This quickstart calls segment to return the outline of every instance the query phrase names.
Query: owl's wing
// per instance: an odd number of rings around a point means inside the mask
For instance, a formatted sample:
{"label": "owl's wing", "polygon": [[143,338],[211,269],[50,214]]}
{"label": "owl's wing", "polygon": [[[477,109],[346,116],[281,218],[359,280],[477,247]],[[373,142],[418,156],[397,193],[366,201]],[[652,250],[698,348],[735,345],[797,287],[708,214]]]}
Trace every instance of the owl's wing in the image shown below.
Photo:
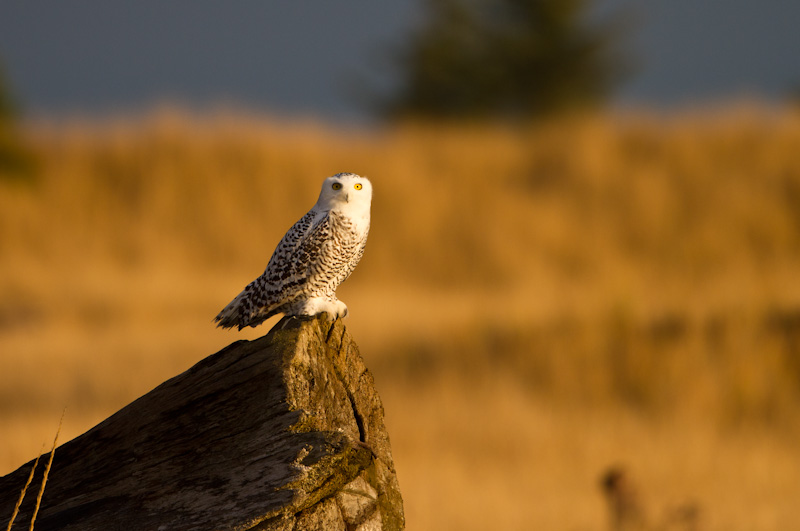
{"label": "owl's wing", "polygon": [[267,291],[271,294],[267,306],[280,305],[293,299],[304,291],[316,285],[320,272],[320,259],[331,236],[330,212],[317,213],[307,224],[301,219],[283,238],[276,249],[263,275]]}
{"label": "owl's wing", "polygon": [[285,275],[287,271],[304,242],[317,225],[322,222],[327,213],[317,213],[312,210],[295,223],[285,234],[275,249],[265,270],[262,276],[269,280],[273,280],[274,276],[275,284],[277,285],[281,275]]}
{"label": "owl's wing", "polygon": [[288,230],[277,246],[263,274],[247,285],[214,319],[218,327],[229,328],[237,325],[240,330],[246,326],[256,326],[279,311],[278,308],[302,292],[311,263],[315,260],[328,226],[327,213],[319,213],[312,210],[305,215]]}

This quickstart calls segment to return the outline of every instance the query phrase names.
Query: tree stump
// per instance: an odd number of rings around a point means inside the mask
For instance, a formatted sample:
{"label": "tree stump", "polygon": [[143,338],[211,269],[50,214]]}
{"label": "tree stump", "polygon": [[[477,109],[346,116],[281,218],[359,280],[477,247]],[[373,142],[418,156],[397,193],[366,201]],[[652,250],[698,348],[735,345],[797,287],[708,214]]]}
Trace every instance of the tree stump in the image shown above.
{"label": "tree stump", "polygon": [[[340,319],[332,322],[324,315],[315,319],[283,318],[266,336],[254,341],[237,341],[144,395],[81,436],[57,448],[35,527],[36,531],[185,530],[398,530],[404,527],[403,507],[379,396],[355,344]],[[34,461],[0,479],[0,517],[9,518]],[[15,523],[19,528],[28,527],[42,473],[44,456]]]}

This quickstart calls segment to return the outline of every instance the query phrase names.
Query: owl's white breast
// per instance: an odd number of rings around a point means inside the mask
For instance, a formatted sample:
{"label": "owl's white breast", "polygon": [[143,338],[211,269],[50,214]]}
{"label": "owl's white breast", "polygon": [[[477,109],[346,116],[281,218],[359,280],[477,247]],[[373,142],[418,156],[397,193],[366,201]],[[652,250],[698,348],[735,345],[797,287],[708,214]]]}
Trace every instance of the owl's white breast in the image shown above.
{"label": "owl's white breast", "polygon": [[362,202],[341,204],[332,210],[350,220],[354,231],[360,235],[368,231],[370,223],[370,203],[363,200]]}

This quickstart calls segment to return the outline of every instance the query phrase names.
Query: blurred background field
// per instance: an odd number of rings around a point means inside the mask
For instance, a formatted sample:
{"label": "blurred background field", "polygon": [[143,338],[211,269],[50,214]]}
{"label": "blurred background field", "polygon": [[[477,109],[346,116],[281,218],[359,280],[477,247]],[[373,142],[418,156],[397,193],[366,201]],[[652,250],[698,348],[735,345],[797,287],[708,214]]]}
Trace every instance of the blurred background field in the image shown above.
{"label": "blurred background field", "polygon": [[199,114],[166,109],[128,118],[29,123],[22,132],[38,163],[29,179],[0,179],[0,473],[7,473],[33,457],[54,432],[63,407],[67,407],[61,441],[71,439],[161,382],[237,339],[260,337],[274,322],[240,333],[214,329],[211,317],[263,269],[279,237],[314,202],[322,178],[339,171],[356,171],[374,182],[373,223],[365,259],[339,292],[352,311],[347,321],[382,394],[410,529],[607,529],[607,517],[598,479],[609,466],[622,465],[634,476],[653,522],[687,501],[698,507],[702,529],[788,529],[798,527],[800,355],[800,114],[790,108],[744,106],[675,115],[604,113],[521,125],[402,123],[384,127],[352,129],[226,112]]}
{"label": "blurred background field", "polygon": [[[800,4],[735,0],[724,2],[609,0],[458,0],[255,2],[55,1],[5,3],[0,10],[0,445],[0,475],[32,459],[51,440],[66,406],[61,442],[77,436],[137,397],[235,340],[260,337],[277,321],[239,333],[215,329],[211,318],[263,269],[282,234],[315,202],[323,178],[342,170],[367,175],[374,183],[373,222],[365,257],[338,294],[351,309],[347,323],[382,394],[409,530],[775,530],[800,529],[800,281],[800,34],[796,27]],[[637,521],[615,525],[601,486]]]}

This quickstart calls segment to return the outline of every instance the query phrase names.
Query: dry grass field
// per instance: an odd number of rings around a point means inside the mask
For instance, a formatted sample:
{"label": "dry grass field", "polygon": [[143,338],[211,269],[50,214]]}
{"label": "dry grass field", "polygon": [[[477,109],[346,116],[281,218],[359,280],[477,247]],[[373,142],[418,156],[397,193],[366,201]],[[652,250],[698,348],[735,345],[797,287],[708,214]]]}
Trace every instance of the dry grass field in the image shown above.
{"label": "dry grass field", "polygon": [[599,479],[608,466],[623,465],[636,483],[649,522],[663,521],[683,503],[697,506],[700,530],[800,529],[800,274],[800,114],[792,110],[743,107],[675,115],[588,116],[529,127],[409,124],[378,130],[343,130],[317,123],[290,123],[232,112],[198,116],[165,109],[143,117],[30,124],[25,134],[40,163],[31,183],[0,179],[0,475],[31,459],[54,434],[63,408],[67,407],[60,441],[70,440],[138,396],[236,339],[259,337],[275,322],[240,333],[214,329],[211,319],[244,285],[261,272],[280,236],[314,203],[322,178],[342,170],[370,176],[374,185],[373,226],[364,260],[338,294],[350,307],[349,323],[383,398],[410,530],[526,529],[603,530],[609,527]]}

